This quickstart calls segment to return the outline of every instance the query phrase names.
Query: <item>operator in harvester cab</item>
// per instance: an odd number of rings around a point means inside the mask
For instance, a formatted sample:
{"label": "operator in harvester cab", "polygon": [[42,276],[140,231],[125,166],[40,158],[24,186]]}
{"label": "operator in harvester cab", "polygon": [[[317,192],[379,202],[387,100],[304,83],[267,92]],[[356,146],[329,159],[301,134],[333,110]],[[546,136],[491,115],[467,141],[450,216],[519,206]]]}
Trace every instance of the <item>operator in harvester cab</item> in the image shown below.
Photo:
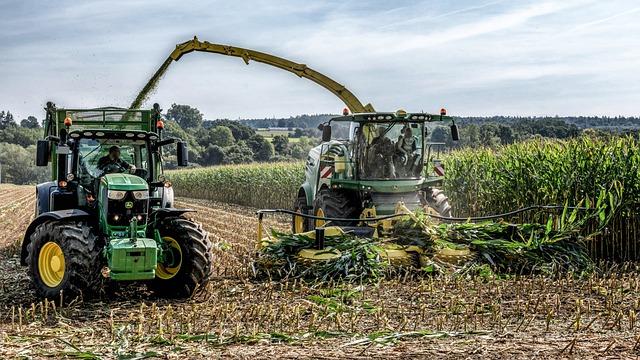
{"label": "operator in harvester cab", "polygon": [[369,168],[372,172],[372,177],[383,178],[396,178],[396,171],[393,163],[394,145],[393,141],[386,137],[386,131],[384,127],[379,127],[377,130],[377,136],[372,139],[371,144],[372,150],[374,157],[370,158],[371,163]]}
{"label": "operator in harvester cab", "polygon": [[398,152],[400,153],[403,161],[403,165],[406,166],[409,161],[413,160],[412,158],[414,154],[417,149],[417,144],[418,140],[416,136],[413,136],[411,127],[406,126],[402,131],[403,135],[400,136],[396,144]]}
{"label": "operator in harvester cab", "polygon": [[133,174],[136,169],[134,165],[129,164],[125,161],[120,158],[121,153],[120,148],[116,145],[110,147],[107,155],[100,158],[97,164],[97,168],[103,172],[103,174],[118,173],[122,173],[128,171]]}

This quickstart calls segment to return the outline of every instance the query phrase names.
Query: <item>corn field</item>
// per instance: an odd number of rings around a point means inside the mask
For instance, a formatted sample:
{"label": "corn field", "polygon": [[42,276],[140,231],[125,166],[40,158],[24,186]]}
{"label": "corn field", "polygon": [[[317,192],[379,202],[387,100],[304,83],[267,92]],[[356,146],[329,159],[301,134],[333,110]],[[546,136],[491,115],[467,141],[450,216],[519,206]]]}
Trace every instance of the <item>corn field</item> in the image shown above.
{"label": "corn field", "polygon": [[589,245],[593,255],[615,260],[636,260],[640,258],[640,250],[637,245],[638,209],[640,202],[640,144],[631,137],[594,138],[586,136],[566,141],[536,140],[506,146],[496,149],[469,149],[458,151],[446,159],[445,190],[453,205],[455,215],[463,217],[501,213],[526,206],[547,204],[577,206],[582,201],[594,201],[602,191],[611,192],[615,182],[619,183],[622,194],[622,201],[618,216],[611,220],[605,232]]}
{"label": "corn field", "polygon": [[177,195],[198,199],[204,199],[259,208],[290,208],[297,194],[298,189],[304,180],[304,163],[270,163],[239,165],[233,165],[181,170],[169,172],[169,178],[175,186]]}

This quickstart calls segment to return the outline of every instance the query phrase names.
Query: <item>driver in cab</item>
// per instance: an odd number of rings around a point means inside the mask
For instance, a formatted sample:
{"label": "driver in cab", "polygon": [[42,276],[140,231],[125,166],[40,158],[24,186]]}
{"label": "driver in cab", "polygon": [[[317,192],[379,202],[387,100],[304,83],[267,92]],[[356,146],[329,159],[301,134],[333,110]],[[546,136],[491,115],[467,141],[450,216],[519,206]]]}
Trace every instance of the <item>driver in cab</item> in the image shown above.
{"label": "driver in cab", "polygon": [[110,147],[107,155],[100,158],[97,164],[97,168],[101,170],[105,174],[116,173],[120,173],[128,171],[133,174],[136,170],[135,166],[128,163],[120,158],[121,153],[120,148],[116,145]]}

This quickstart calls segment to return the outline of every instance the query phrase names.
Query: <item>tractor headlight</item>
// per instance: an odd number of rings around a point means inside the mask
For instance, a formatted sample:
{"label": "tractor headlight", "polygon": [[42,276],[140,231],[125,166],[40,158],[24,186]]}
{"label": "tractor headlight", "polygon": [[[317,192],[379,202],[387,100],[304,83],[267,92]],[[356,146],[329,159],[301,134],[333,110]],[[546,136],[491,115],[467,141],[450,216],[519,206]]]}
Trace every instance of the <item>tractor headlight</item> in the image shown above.
{"label": "tractor headlight", "polygon": [[125,197],[126,193],[126,191],[110,190],[108,192],[108,199],[115,200],[121,200]]}
{"label": "tractor headlight", "polygon": [[133,195],[135,199],[140,200],[147,199],[149,198],[149,194],[148,191],[133,191]]}

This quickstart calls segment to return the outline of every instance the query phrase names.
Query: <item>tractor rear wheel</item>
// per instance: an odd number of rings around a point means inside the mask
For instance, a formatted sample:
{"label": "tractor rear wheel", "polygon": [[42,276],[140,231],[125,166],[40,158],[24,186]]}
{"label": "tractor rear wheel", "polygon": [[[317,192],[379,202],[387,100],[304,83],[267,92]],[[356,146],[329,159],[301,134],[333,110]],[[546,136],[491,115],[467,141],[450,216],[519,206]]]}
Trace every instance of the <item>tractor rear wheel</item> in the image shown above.
{"label": "tractor rear wheel", "polygon": [[[292,233],[300,233],[305,232],[310,230],[310,219],[305,218],[301,216],[296,215],[292,215]],[[304,214],[309,214],[309,206],[307,206],[306,197],[298,197],[294,203],[294,212]]]}
{"label": "tractor rear wheel", "polygon": [[105,263],[101,253],[103,245],[91,227],[86,222],[66,221],[50,222],[39,225],[32,235],[28,248],[27,262],[30,274],[38,296],[45,298],[65,301],[69,301],[79,296],[90,298],[99,295],[103,284],[103,278],[100,271]]}
{"label": "tractor rear wheel", "polygon": [[[355,219],[359,217],[361,211],[361,207],[358,201],[354,196],[350,196],[349,192],[326,189],[322,189],[317,195],[313,207],[315,216],[333,218]],[[341,226],[355,226],[358,222],[348,221],[335,221],[313,220],[314,228],[326,225]]]}
{"label": "tractor rear wheel", "polygon": [[443,217],[452,217],[452,208],[448,200],[448,198],[444,193],[444,191],[436,188],[432,188],[431,191],[425,194],[425,198],[427,206],[435,211],[439,215]]}
{"label": "tractor rear wheel", "polygon": [[212,245],[207,232],[198,224],[182,217],[171,217],[161,220],[157,228],[165,245],[163,249],[164,255],[164,261],[157,264],[156,277],[150,284],[151,289],[158,295],[163,297],[180,298],[190,297],[199,288],[203,288],[211,278],[212,272]]}

